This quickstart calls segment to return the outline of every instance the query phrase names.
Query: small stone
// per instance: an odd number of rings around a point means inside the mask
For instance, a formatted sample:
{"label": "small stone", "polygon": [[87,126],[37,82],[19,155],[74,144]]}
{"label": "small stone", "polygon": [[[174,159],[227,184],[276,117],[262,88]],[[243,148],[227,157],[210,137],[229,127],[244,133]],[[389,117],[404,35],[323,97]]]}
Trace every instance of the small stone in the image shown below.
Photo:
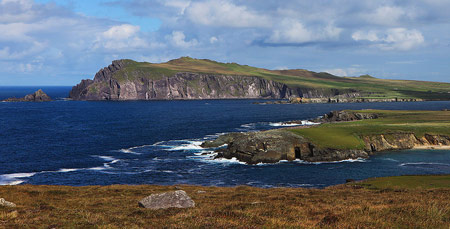
{"label": "small stone", "polygon": [[16,206],[17,205],[13,203],[5,200],[4,198],[0,198],[0,206],[9,207],[15,208]]}
{"label": "small stone", "polygon": [[153,194],[139,201],[139,207],[147,208],[155,210],[159,209],[176,208],[186,208],[195,207],[195,202],[189,197],[185,191],[181,190],[169,192],[158,194]]}
{"label": "small stone", "polygon": [[206,191],[200,190],[198,191],[196,192],[198,193],[206,193]]}

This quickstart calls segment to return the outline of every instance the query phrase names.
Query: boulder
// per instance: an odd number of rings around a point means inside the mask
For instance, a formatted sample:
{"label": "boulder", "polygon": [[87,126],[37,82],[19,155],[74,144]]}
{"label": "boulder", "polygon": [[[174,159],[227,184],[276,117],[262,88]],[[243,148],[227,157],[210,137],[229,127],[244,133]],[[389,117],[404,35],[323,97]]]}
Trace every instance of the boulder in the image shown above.
{"label": "boulder", "polygon": [[169,192],[157,194],[153,194],[139,201],[139,207],[147,208],[155,210],[159,209],[176,208],[188,208],[195,207],[195,202],[189,197],[185,191],[180,190]]}
{"label": "boulder", "polygon": [[5,200],[4,198],[0,198],[0,206],[7,207],[15,208],[16,206],[17,205],[13,203]]}

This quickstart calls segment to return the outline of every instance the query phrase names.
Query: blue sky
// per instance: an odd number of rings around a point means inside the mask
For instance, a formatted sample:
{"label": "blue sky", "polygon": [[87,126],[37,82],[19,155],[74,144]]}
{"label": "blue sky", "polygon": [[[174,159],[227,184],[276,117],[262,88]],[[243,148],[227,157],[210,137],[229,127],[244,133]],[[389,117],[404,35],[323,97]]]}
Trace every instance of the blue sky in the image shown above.
{"label": "blue sky", "polygon": [[340,1],[328,0],[309,1],[303,0],[268,1],[254,0],[154,0],[150,1],[140,0],[77,0],[0,0],[0,86],[15,85],[75,85],[83,78],[92,78],[99,69],[108,65],[115,59],[130,58],[138,61],[163,62],[183,56],[212,59],[223,62],[233,62],[272,69],[301,68],[319,72],[323,71],[342,76],[354,76],[369,74],[379,78],[404,79],[450,82],[450,0],[345,0]]}

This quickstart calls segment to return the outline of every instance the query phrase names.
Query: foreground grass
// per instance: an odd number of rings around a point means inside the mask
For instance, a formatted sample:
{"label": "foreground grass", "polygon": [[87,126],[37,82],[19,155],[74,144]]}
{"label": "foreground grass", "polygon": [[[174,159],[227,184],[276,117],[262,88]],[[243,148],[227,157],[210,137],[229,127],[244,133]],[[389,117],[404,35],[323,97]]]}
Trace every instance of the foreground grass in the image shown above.
{"label": "foreground grass", "polygon": [[[137,201],[149,194],[175,190],[173,186],[151,186],[147,185],[133,186],[122,185],[77,187],[59,186],[37,186],[25,185],[0,187],[0,196],[18,204],[17,210],[0,208],[0,228],[58,228],[62,227],[89,228],[196,228],[200,227],[213,228],[255,228],[268,227],[272,228],[289,227],[378,228],[450,228],[450,185],[439,183],[435,186],[429,185],[415,190],[412,185],[408,185],[409,189],[397,188],[389,184],[379,185],[386,179],[400,183],[407,177],[377,179],[350,185],[341,185],[324,189],[282,188],[263,189],[244,186],[226,187],[181,186],[192,198],[196,203],[196,207],[189,209],[150,210],[137,207]],[[419,176],[416,180],[429,180],[431,176]],[[450,179],[450,176],[439,176],[444,181]]]}
{"label": "foreground grass", "polygon": [[450,111],[398,111],[376,110],[358,110],[357,113],[377,113],[380,117],[377,119],[363,120],[351,122],[344,122],[324,124],[310,128],[292,129],[288,130],[307,138],[312,142],[321,147],[340,149],[364,149],[364,143],[361,138],[363,136],[384,134],[407,133],[412,133],[419,137],[423,137],[425,133],[432,134],[440,134],[450,136]]}

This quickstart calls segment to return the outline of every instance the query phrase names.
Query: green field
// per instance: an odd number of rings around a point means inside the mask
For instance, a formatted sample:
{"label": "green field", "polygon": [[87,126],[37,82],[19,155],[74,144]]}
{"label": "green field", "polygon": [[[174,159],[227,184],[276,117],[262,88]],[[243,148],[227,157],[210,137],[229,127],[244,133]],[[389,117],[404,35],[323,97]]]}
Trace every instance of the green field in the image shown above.
{"label": "green field", "polygon": [[349,111],[351,112],[366,113],[376,113],[380,117],[376,119],[370,119],[348,122],[327,123],[309,128],[291,129],[288,130],[305,137],[318,146],[326,148],[343,149],[363,149],[364,145],[361,136],[385,134],[402,133],[413,133],[419,137],[423,137],[425,133],[432,134],[440,134],[450,136],[450,111],[396,111],[374,110]]}
{"label": "green field", "polygon": [[179,72],[186,72],[210,74],[238,75],[245,76],[254,76],[283,83],[292,88],[312,88],[327,91],[339,90],[342,92],[347,92],[356,91],[361,92],[361,98],[368,98],[387,99],[398,98],[436,100],[450,100],[450,83],[429,82],[421,81],[396,80],[380,79],[366,75],[358,77],[339,77],[324,72],[318,73],[301,69],[285,70],[271,70],[232,63],[222,63],[205,59],[196,59],[188,57],[181,58],[158,64],[143,62],[136,62],[132,60],[125,60],[127,67],[115,73],[114,77],[119,81],[130,80],[137,77],[145,77],[153,79],[161,79],[165,77],[169,77]]}

